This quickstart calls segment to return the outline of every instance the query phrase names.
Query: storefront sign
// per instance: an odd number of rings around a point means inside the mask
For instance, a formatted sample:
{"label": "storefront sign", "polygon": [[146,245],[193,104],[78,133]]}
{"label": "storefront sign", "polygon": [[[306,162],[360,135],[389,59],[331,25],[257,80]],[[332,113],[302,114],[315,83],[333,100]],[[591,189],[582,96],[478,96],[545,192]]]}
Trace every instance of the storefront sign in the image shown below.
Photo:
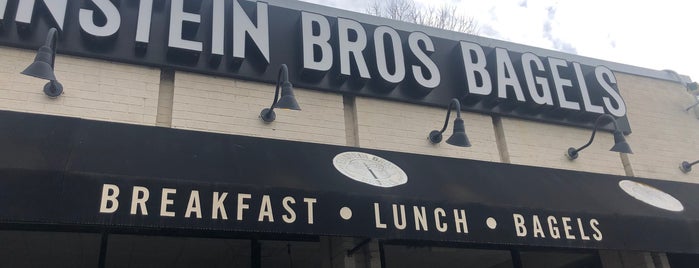
{"label": "storefront sign", "polygon": [[320,14],[257,2],[230,0],[113,1],[105,0],[74,1],[64,0],[10,0],[0,2],[0,44],[13,46],[35,48],[43,42],[49,27],[60,28],[59,51],[63,53],[266,82],[275,82],[277,65],[287,63],[292,71],[290,78],[294,86],[347,94],[381,98],[435,106],[445,106],[453,97],[462,100],[464,109],[476,112],[509,116],[572,125],[590,127],[596,117],[605,113],[615,116],[626,134],[631,132],[626,116],[626,106],[619,92],[613,71],[603,65],[593,66],[554,57],[546,57],[527,52],[525,47],[518,51],[476,43],[470,35],[454,33],[453,39],[434,37],[429,33],[436,30],[425,27],[423,31],[407,31],[383,25],[363,23],[361,14],[351,18],[330,14]]}
{"label": "storefront sign", "polygon": [[447,241],[486,244],[699,253],[699,210],[697,206],[699,185],[601,174],[328,145],[132,125],[4,111],[0,115],[0,176],[0,224],[47,225],[57,228],[122,228],[136,230],[207,232],[229,232],[366,237],[389,240]]}

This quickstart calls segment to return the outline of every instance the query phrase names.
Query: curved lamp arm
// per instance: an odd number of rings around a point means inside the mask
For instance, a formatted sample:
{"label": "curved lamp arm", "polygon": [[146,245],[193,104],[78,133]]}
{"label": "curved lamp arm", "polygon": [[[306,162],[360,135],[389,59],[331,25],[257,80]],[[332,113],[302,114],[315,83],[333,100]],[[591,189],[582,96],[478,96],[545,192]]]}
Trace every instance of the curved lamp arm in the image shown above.
{"label": "curved lamp arm", "polygon": [[447,108],[448,110],[444,125],[441,130],[434,130],[430,132],[428,138],[431,143],[435,144],[441,142],[443,136],[442,134],[447,128],[452,108],[456,110],[457,115],[454,121],[454,128],[453,133],[450,138],[445,141],[449,144],[461,147],[470,147],[471,145],[469,140],[466,134],[463,120],[461,118],[461,106],[459,100],[454,98],[452,99]]}
{"label": "curved lamp arm", "polygon": [[573,160],[577,158],[580,151],[588,147],[593,141],[597,131],[603,118],[609,120],[613,123],[614,127],[614,136],[615,144],[610,151],[614,151],[622,153],[632,153],[630,146],[626,142],[621,131],[620,130],[616,121],[615,118],[608,114],[603,114],[598,117],[594,124],[594,128],[591,136],[588,142],[582,146],[576,149],[572,147],[566,151],[566,155],[569,160]]}
{"label": "curved lamp arm", "polygon": [[278,74],[275,92],[274,97],[272,104],[269,109],[269,112],[272,112],[279,99],[280,91],[280,87],[283,81],[284,82],[288,82],[288,68],[286,64],[281,64]]}
{"label": "curved lamp arm", "polygon": [[448,125],[449,120],[451,111],[453,107],[455,107],[457,115],[456,114],[457,118],[461,118],[460,110],[461,111],[460,103],[457,98],[453,98],[450,102],[447,108],[448,110],[444,124],[443,128],[439,131],[438,131],[441,135],[446,129]]}
{"label": "curved lamp arm", "polygon": [[55,68],[55,62],[57,46],[57,37],[58,33],[56,28],[50,28],[48,32],[47,37],[45,42],[45,46],[48,46],[52,51],[52,58],[50,66]]}

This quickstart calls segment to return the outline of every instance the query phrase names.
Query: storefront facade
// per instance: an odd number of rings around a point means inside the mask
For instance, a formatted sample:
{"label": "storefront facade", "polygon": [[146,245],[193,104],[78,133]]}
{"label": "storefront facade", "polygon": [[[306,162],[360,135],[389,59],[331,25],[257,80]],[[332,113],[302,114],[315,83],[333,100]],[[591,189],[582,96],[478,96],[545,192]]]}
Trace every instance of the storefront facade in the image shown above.
{"label": "storefront facade", "polygon": [[[8,267],[428,267],[695,267],[699,250],[698,173],[680,171],[679,163],[696,160],[699,136],[697,116],[688,107],[697,101],[687,92],[692,80],[670,71],[656,71],[388,20],[295,1],[39,1],[0,1],[0,174],[0,255]],[[50,28],[58,29],[55,75],[64,92],[53,99],[42,91],[46,81],[22,74],[46,40]],[[430,142],[427,134],[443,125],[450,100],[459,100],[470,148]],[[286,65],[300,111],[275,109],[276,121],[264,122],[260,111],[272,104],[282,64]],[[571,161],[564,152],[589,140],[597,119],[605,113],[616,120],[603,122],[592,143]],[[633,150],[633,154],[613,152],[615,124]],[[443,139],[451,135],[452,116]]]}

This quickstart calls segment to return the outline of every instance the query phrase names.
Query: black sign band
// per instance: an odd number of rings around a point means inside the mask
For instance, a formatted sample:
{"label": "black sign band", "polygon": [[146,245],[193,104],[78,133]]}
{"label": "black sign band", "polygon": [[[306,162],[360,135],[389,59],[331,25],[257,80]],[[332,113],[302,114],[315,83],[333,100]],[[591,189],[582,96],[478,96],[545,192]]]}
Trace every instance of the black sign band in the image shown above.
{"label": "black sign band", "polygon": [[467,35],[454,35],[456,39],[432,38],[427,27],[424,32],[409,32],[387,26],[362,23],[354,19],[302,11],[264,3],[233,0],[112,2],[107,0],[73,1],[1,1],[0,44],[21,47],[37,48],[42,42],[49,27],[60,28],[59,51],[63,53],[265,82],[274,82],[276,66],[283,63],[291,67],[290,79],[298,87],[436,106],[446,105],[452,98],[461,99],[464,110],[591,128],[595,118],[604,113],[617,117],[620,128],[627,134],[631,132],[626,115],[626,106],[617,88],[617,81],[612,70],[604,66],[592,66],[553,57],[544,57],[476,43]]}

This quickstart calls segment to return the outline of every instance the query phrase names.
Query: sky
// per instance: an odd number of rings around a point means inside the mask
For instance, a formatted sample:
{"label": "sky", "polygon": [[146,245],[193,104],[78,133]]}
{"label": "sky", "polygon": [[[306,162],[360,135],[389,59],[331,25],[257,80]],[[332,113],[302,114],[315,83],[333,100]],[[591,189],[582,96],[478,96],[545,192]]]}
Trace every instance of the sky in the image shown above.
{"label": "sky", "polygon": [[[550,0],[415,0],[419,5],[440,7],[445,4],[456,6],[461,15],[475,18],[479,26],[478,34],[485,37],[569,53],[657,70],[672,70],[691,77],[693,81],[699,81],[699,1],[685,0],[572,0],[564,1]],[[359,12],[363,12],[375,0],[301,0],[308,2]]]}

